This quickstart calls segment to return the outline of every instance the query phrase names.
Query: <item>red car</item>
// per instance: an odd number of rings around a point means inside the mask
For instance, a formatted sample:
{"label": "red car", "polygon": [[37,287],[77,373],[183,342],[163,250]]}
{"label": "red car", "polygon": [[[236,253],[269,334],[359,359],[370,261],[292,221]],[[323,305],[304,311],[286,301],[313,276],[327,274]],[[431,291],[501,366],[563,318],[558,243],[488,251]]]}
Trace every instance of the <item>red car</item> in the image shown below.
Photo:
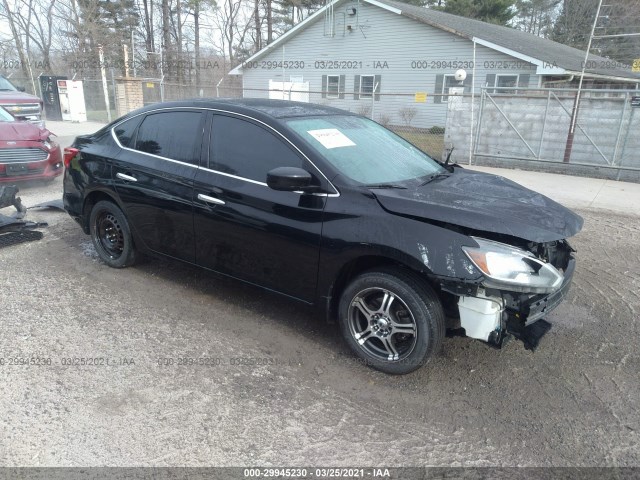
{"label": "red car", "polygon": [[63,163],[61,150],[59,144],[53,140],[51,132],[40,125],[17,120],[4,108],[0,106],[0,182],[11,182],[35,179],[53,179],[63,173]]}
{"label": "red car", "polygon": [[36,96],[26,93],[23,87],[17,87],[11,83],[8,79],[0,74],[0,106],[4,107],[6,110],[19,120],[23,120],[38,124],[42,118],[42,113],[43,103],[41,99]]}

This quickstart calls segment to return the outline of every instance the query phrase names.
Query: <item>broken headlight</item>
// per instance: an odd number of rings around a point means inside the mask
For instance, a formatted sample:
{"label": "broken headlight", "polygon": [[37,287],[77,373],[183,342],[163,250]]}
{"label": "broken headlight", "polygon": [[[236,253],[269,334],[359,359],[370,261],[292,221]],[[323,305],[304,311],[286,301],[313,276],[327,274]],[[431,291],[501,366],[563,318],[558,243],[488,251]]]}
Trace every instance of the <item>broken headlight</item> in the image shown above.
{"label": "broken headlight", "polygon": [[563,280],[562,274],[553,266],[535,257],[532,253],[509,245],[480,238],[471,237],[478,243],[478,247],[462,247],[465,253],[473,263],[477,267],[483,272],[487,279],[484,283],[487,287],[515,291],[537,293],[550,293],[559,288]]}

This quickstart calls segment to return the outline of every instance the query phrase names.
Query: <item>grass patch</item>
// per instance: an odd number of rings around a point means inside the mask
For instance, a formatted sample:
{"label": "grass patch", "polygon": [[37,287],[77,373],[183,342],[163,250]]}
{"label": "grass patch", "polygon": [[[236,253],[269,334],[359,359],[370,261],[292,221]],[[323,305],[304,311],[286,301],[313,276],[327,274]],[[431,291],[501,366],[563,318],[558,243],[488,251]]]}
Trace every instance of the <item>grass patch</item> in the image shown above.
{"label": "grass patch", "polygon": [[[87,110],[87,120],[90,121],[105,123],[108,123],[108,114],[106,110]],[[117,118],[116,112],[112,110],[111,112],[112,116],[112,120]]]}
{"label": "grass patch", "polygon": [[441,160],[442,158],[444,146],[444,134],[431,134],[426,132],[414,131],[409,131],[398,129],[391,129],[397,134],[423,151],[436,160]]}

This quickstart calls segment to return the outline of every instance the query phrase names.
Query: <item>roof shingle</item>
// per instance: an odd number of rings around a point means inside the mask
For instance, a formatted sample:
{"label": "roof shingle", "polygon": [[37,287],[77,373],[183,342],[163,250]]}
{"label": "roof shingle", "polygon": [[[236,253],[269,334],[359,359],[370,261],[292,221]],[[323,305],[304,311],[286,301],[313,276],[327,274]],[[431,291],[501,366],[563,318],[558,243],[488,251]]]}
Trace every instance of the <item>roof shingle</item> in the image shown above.
{"label": "roof shingle", "polygon": [[[484,22],[443,12],[438,10],[415,6],[392,0],[377,0],[378,2],[400,10],[402,15],[415,20],[469,39],[477,38],[511,50],[572,72],[580,72],[585,58],[585,51],[574,48],[522,31],[511,28]],[[627,78],[640,82],[640,74],[619,66],[615,68],[607,68],[613,60],[591,54],[587,63],[588,68],[584,71],[593,74]]]}

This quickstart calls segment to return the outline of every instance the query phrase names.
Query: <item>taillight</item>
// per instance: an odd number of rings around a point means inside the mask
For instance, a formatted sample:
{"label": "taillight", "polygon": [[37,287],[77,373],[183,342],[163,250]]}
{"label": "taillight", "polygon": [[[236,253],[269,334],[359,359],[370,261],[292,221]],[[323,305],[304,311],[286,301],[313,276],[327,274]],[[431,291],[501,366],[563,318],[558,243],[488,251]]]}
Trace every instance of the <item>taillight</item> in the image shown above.
{"label": "taillight", "polygon": [[73,159],[79,152],[79,150],[75,148],[71,147],[66,147],[64,150],[64,160],[63,158],[65,168],[69,168],[70,164]]}

